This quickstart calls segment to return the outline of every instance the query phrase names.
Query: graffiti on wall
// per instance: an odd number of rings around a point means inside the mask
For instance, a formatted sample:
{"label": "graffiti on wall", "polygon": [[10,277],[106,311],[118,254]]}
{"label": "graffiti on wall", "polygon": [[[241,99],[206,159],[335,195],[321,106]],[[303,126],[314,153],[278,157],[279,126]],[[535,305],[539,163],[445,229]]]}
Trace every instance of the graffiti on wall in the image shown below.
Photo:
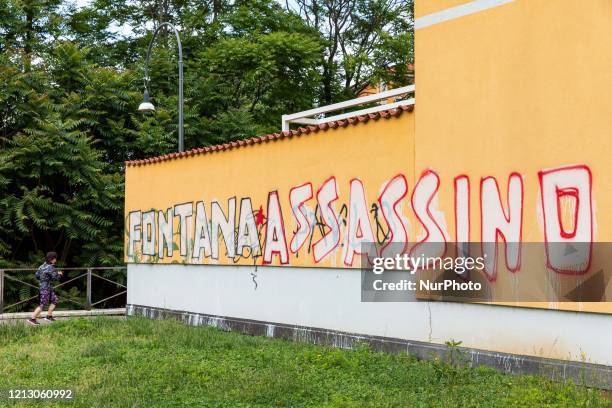
{"label": "graffiti on wall", "polygon": [[[264,202],[257,202],[251,196],[228,197],[223,202],[219,200],[173,203],[166,208],[130,209],[126,219],[127,256],[128,262],[180,262],[190,264],[214,263],[219,264],[292,265],[298,260],[312,266],[358,267],[358,258],[366,243],[376,243],[381,257],[392,244],[406,244],[405,250],[417,253],[421,244],[427,243],[428,250],[435,248],[438,256],[444,256],[451,242],[461,248],[461,243],[482,242],[481,250],[486,259],[484,271],[491,282],[496,281],[500,265],[511,273],[521,270],[524,216],[529,210],[536,213],[541,225],[541,239],[546,249],[547,268],[559,274],[581,275],[589,270],[595,227],[592,192],[594,179],[587,165],[575,165],[542,170],[537,174],[510,173],[506,179],[488,176],[476,180],[468,175],[458,175],[448,182],[452,184],[454,214],[446,214],[439,209],[439,192],[442,181],[434,169],[425,170],[411,188],[405,174],[391,175],[375,192],[367,191],[362,179],[338,180],[333,174],[318,185],[306,181],[285,191],[269,191]],[[537,180],[539,203],[531,209],[524,201],[526,177]],[[571,256],[555,256],[560,247],[554,243],[581,243]],[[340,189],[348,191],[344,203],[340,198]],[[449,232],[449,224],[454,226],[453,237]],[[478,202],[472,202],[472,196],[478,196]]]}

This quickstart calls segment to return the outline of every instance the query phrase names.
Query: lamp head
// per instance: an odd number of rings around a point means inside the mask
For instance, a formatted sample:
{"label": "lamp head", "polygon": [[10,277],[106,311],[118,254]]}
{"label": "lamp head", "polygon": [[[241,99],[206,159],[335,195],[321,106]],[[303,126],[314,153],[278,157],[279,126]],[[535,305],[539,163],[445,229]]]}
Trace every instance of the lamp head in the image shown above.
{"label": "lamp head", "polygon": [[148,89],[145,88],[143,100],[143,102],[139,105],[138,110],[140,112],[151,112],[155,111],[155,107],[154,106],[149,100],[149,96]]}

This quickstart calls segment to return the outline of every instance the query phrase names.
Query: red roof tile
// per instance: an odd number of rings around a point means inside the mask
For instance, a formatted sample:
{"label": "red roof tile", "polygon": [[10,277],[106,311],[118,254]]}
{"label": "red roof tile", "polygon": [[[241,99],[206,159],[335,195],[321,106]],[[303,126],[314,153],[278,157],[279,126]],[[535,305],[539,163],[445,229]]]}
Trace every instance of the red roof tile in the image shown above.
{"label": "red roof tile", "polygon": [[331,122],[299,128],[294,130],[253,137],[251,138],[218,145],[195,148],[185,152],[168,154],[139,160],[125,161],[126,166],[138,166],[166,161],[181,157],[189,157],[216,151],[228,150],[250,145],[270,141],[316,132],[368,122],[370,119],[377,120],[381,118],[388,118],[400,116],[405,111],[412,112],[414,105],[405,106],[369,114]]}

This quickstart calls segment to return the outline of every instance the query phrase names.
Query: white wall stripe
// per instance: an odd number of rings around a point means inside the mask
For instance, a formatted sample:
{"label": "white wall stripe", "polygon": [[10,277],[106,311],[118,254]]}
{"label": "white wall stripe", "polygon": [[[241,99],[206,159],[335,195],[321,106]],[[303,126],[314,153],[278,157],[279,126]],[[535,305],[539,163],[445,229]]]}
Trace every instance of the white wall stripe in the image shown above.
{"label": "white wall stripe", "polygon": [[415,21],[415,30],[458,18],[509,3],[516,1],[514,0],[476,0],[465,4],[453,7],[418,18]]}

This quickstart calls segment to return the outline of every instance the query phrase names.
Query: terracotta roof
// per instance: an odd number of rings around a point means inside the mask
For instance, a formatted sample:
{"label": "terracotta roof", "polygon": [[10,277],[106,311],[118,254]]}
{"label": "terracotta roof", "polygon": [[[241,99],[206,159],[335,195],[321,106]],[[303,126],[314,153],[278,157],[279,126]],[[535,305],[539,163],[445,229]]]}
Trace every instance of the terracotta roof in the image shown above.
{"label": "terracotta roof", "polygon": [[315,125],[303,127],[293,130],[280,132],[222,144],[197,148],[179,153],[173,153],[144,159],[128,161],[125,162],[126,166],[138,166],[152,164],[177,159],[210,153],[253,145],[275,140],[316,132],[368,122],[370,120],[386,119],[399,116],[406,111],[411,112],[414,108],[413,104],[408,106],[401,106],[397,108],[341,120]]}

